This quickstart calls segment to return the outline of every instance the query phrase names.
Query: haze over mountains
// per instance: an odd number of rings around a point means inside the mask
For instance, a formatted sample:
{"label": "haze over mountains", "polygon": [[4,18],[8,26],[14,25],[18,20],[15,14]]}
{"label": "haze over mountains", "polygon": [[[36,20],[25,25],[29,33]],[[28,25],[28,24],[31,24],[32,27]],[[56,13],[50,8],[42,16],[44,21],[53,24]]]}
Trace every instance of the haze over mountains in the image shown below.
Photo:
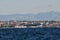
{"label": "haze over mountains", "polygon": [[50,11],[52,12],[45,12],[34,14],[30,13],[32,14],[18,14],[20,13],[16,14],[6,15],[0,15],[0,20],[6,21],[11,20],[29,20],[27,21],[34,20],[55,20],[60,21],[60,12],[54,12]]}

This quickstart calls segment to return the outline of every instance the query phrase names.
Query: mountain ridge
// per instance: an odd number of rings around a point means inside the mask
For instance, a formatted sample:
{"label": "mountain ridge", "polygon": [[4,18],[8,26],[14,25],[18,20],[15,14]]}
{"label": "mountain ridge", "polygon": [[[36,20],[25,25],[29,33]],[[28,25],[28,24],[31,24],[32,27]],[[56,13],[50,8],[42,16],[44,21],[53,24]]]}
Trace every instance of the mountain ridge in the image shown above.
{"label": "mountain ridge", "polygon": [[55,20],[59,21],[60,19],[60,12],[47,12],[43,13],[33,14],[32,13],[30,14],[18,14],[20,13],[16,14],[6,15],[0,15],[0,20],[7,20],[5,21],[10,20],[30,20],[28,21],[33,20]]}

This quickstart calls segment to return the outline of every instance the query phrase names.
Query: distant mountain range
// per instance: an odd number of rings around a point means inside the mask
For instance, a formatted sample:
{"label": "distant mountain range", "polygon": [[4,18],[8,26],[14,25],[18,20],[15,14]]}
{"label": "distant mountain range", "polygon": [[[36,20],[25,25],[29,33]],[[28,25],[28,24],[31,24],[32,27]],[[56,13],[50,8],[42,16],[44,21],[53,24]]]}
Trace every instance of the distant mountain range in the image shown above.
{"label": "distant mountain range", "polygon": [[0,20],[5,20],[3,21],[8,20],[29,20],[27,21],[34,20],[56,20],[60,21],[60,12],[43,12],[44,13],[31,14],[33,13],[29,14],[17,14],[5,15],[0,15]]}

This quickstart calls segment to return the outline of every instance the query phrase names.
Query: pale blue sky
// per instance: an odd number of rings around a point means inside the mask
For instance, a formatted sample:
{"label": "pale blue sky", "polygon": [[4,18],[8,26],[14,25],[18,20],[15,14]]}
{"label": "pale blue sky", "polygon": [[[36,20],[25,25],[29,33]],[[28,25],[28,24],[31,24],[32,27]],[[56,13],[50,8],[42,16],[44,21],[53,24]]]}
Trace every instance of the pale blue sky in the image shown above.
{"label": "pale blue sky", "polygon": [[56,11],[60,12],[60,0],[0,0],[0,14],[4,14],[15,13],[36,13],[43,12]]}

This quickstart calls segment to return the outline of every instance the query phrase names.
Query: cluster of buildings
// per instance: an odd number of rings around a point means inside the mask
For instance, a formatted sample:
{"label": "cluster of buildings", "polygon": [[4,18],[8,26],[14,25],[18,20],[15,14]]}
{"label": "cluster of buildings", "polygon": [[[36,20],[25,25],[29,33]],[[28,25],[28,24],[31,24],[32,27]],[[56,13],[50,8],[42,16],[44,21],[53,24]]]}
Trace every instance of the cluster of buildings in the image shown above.
{"label": "cluster of buildings", "polygon": [[16,21],[12,20],[10,21],[0,21],[0,28],[3,27],[1,28],[6,27],[20,28],[28,28],[33,27],[31,28],[42,27],[60,27],[60,21]]}

